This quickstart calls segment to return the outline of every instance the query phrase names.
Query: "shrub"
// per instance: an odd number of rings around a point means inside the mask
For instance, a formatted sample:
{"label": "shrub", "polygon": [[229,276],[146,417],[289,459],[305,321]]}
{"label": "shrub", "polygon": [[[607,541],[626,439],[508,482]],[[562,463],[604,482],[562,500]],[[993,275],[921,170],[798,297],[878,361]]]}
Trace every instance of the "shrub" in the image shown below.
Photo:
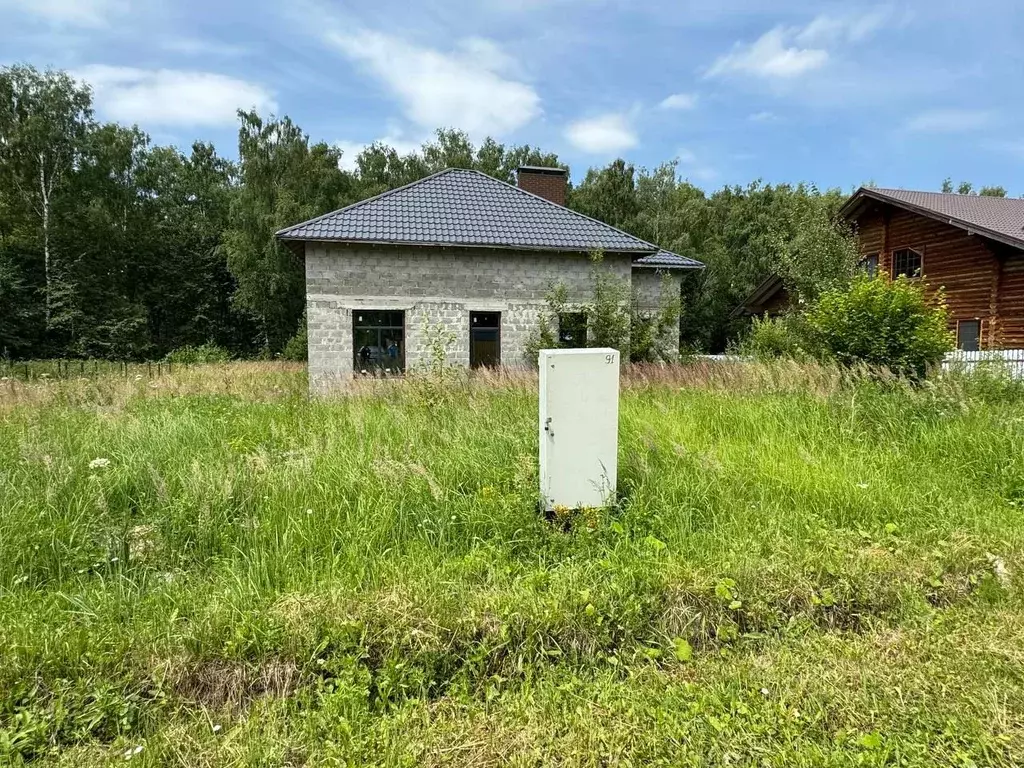
{"label": "shrub", "polygon": [[198,346],[187,345],[171,351],[165,356],[165,360],[170,363],[181,364],[221,363],[231,361],[231,353],[225,348],[210,342]]}
{"label": "shrub", "polygon": [[681,303],[680,297],[675,285],[667,276],[662,276],[658,308],[654,311],[638,306],[637,295],[633,297],[630,320],[629,353],[631,362],[656,362],[677,361],[679,356],[678,338]]}
{"label": "shrub", "polygon": [[282,351],[281,355],[283,359],[291,361],[303,362],[308,359],[308,328],[306,318],[304,314],[301,322],[296,332],[288,341]]}
{"label": "shrub", "polygon": [[654,362],[676,358],[678,354],[677,337],[680,313],[680,298],[668,280],[663,282],[660,306],[655,310],[637,308],[635,300],[631,301],[630,285],[602,268],[603,254],[599,251],[591,254],[592,300],[588,303],[569,303],[567,288],[561,284],[553,285],[546,297],[547,308],[541,312],[536,329],[525,342],[525,361],[536,366],[539,350],[578,347],[577,343],[563,343],[560,339],[560,318],[567,313],[584,313],[587,322],[586,347],[609,347],[619,350],[625,358],[635,362]]}
{"label": "shrub", "polygon": [[588,347],[609,347],[628,354],[630,323],[629,302],[630,298],[629,285],[600,267],[604,257],[599,251],[591,255],[593,283],[593,302],[588,308]]}
{"label": "shrub", "polygon": [[805,315],[812,342],[827,356],[844,365],[865,364],[889,369],[903,375],[922,376],[929,366],[937,364],[954,345],[953,335],[948,329],[948,317],[942,293],[931,303],[919,285],[902,277],[893,281],[882,275],[872,278],[865,275],[856,278],[848,289],[833,289],[824,292],[817,303]]}
{"label": "shrub", "polygon": [[558,348],[562,346],[559,340],[559,316],[565,311],[567,303],[567,290],[564,284],[556,284],[550,288],[546,296],[547,309],[540,313],[536,330],[526,340],[524,353],[525,361],[528,365],[537,365],[540,350]]}
{"label": "shrub", "polygon": [[432,411],[443,406],[451,403],[456,396],[456,384],[462,376],[462,372],[453,361],[451,352],[457,341],[457,335],[442,323],[425,322],[421,330],[423,341],[420,350],[421,358],[418,364],[410,368],[407,379],[412,389],[415,399]]}
{"label": "shrub", "polygon": [[812,346],[806,321],[801,314],[788,314],[777,317],[755,317],[749,330],[739,343],[737,353],[761,360],[769,360],[783,357],[804,360],[814,356],[811,352]]}

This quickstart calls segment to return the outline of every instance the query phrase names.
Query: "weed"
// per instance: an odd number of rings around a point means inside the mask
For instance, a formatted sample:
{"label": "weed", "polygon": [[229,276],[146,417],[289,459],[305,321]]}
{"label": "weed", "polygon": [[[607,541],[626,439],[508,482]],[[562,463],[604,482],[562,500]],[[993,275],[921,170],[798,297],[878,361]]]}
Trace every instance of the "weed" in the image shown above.
{"label": "weed", "polygon": [[5,383],[0,416],[0,763],[91,766],[131,760],[144,764],[662,764],[1015,765],[1024,760],[1020,585],[1024,540],[1020,517],[1024,470],[1024,427],[1019,386],[950,374],[921,384],[813,365],[696,363],[625,368],[621,403],[619,502],[609,510],[556,510],[553,523],[537,513],[536,373],[514,370],[364,382],[336,401],[307,401],[302,368],[240,363],[175,370],[152,387],[123,378]]}

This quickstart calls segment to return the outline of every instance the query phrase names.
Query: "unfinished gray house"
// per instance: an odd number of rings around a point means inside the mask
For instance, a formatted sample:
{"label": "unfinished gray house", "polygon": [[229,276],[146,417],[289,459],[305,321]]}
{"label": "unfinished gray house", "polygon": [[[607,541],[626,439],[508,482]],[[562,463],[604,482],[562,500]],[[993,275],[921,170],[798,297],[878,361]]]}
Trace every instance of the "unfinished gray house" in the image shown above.
{"label": "unfinished gray house", "polygon": [[[564,169],[520,167],[516,187],[474,170],[450,169],[276,233],[305,257],[310,389],[319,394],[362,374],[399,373],[428,361],[431,330],[440,326],[454,342],[446,346],[447,361],[462,366],[523,365],[527,341],[536,333],[551,287],[565,285],[569,306],[592,301],[593,277],[589,254],[598,249],[605,255],[599,266],[629,284],[639,307],[660,308],[664,275],[678,294],[681,271],[703,268],[702,263],[677,255],[563,206],[567,177]],[[583,347],[586,318],[564,316],[559,333]]]}

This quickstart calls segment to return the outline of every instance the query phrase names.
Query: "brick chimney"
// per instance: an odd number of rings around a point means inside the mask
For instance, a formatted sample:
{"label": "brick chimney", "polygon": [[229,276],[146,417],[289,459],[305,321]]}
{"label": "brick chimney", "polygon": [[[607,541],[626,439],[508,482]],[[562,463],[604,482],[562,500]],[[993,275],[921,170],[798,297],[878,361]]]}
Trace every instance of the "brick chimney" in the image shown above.
{"label": "brick chimney", "polygon": [[565,205],[567,178],[567,171],[561,168],[554,167],[520,166],[517,170],[518,187],[548,200],[561,206]]}

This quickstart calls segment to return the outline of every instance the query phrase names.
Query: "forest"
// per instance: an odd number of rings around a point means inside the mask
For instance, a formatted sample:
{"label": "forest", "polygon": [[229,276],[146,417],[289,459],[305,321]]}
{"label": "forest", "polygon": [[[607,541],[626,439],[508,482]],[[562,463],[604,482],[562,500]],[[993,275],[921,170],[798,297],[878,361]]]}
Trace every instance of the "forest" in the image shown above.
{"label": "forest", "polygon": [[[55,358],[158,359],[185,345],[217,344],[239,357],[277,357],[301,326],[304,302],[302,261],[275,241],[275,230],[413,181],[447,167],[473,168],[512,183],[519,164],[567,166],[554,154],[529,145],[507,145],[489,138],[477,146],[460,130],[441,128],[418,152],[402,155],[382,142],[364,148],[349,171],[337,146],[311,139],[289,118],[239,111],[237,155],[227,156],[208,143],[196,141],[188,151],[155,144],[139,127],[100,122],[95,116],[91,88],[64,72],[17,65],[0,69],[0,355],[8,359]],[[772,271],[782,274],[796,289],[821,287],[836,270],[832,229],[833,217],[849,190],[823,190],[806,183],[730,185],[710,193],[680,177],[675,161],[648,170],[619,159],[575,176],[566,201],[569,207],[708,265],[684,280],[681,323],[684,348],[720,352],[742,329],[728,312]],[[980,194],[1006,194],[1001,188],[983,188]],[[972,193],[965,183],[956,192]]]}

